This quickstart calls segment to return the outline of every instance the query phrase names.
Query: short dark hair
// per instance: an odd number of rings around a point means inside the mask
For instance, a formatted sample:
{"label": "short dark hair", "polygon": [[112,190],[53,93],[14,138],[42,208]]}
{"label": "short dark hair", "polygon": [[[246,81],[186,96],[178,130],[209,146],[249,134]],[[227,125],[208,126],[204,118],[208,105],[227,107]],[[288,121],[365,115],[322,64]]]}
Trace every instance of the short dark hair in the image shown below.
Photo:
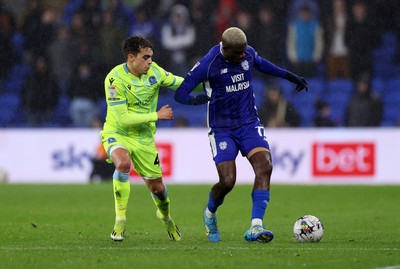
{"label": "short dark hair", "polygon": [[140,51],[141,49],[148,48],[153,48],[153,46],[150,41],[143,37],[139,36],[130,36],[124,41],[123,50],[125,58],[129,57],[128,56],[128,54],[132,54],[137,55]]}

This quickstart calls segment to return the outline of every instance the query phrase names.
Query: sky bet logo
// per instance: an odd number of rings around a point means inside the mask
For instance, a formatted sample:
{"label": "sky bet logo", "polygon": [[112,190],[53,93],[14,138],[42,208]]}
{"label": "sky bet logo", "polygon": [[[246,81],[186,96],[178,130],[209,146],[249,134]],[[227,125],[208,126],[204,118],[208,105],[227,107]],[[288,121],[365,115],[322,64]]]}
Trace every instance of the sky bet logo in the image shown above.
{"label": "sky bet logo", "polygon": [[375,143],[314,143],[313,148],[312,167],[314,176],[373,176],[375,173]]}

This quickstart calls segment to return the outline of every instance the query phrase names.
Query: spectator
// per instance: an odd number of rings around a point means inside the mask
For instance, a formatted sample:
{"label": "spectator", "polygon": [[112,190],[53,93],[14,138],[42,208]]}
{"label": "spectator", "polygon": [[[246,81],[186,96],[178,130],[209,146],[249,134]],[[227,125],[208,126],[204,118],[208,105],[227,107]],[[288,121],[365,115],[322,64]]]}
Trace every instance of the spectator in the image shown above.
{"label": "spectator", "polygon": [[372,74],[372,51],[380,44],[379,33],[377,30],[377,26],[375,26],[368,16],[367,6],[365,2],[358,0],[352,6],[352,15],[346,26],[345,38],[346,44],[349,49],[350,61],[351,75],[354,80],[358,79],[361,75],[366,73],[370,75]]}
{"label": "spectator", "polygon": [[220,40],[223,32],[228,28],[236,25],[235,17],[236,19],[236,14],[239,10],[238,5],[236,0],[219,0],[215,15],[215,24],[213,28],[215,29],[215,40]]}
{"label": "spectator", "polygon": [[300,17],[290,24],[288,29],[287,44],[287,52],[288,58],[296,73],[306,77],[313,77],[317,75],[317,68],[322,57],[323,47],[323,30],[318,20],[314,18],[312,11],[309,6],[305,5],[300,10]]}
{"label": "spectator", "polygon": [[300,115],[295,109],[282,94],[281,89],[277,85],[273,85],[273,86],[267,89],[265,95],[265,100],[263,105],[259,110],[259,117],[262,124],[266,127],[298,127],[300,124]]}
{"label": "spectator", "polygon": [[316,112],[315,118],[314,119],[314,123],[315,127],[335,127],[336,123],[332,120],[331,115],[331,108],[328,104],[321,100],[317,100],[315,104]]}
{"label": "spectator", "polygon": [[273,63],[278,65],[282,63],[282,55],[283,39],[282,32],[277,21],[277,18],[272,8],[264,4],[259,7],[257,14],[257,19],[256,28],[252,30],[257,34],[257,38],[255,38],[253,43],[255,48],[261,56],[267,59]]}
{"label": "spectator", "polygon": [[209,48],[217,42],[213,35],[210,34],[210,29],[213,29],[213,20],[211,15],[210,17],[210,10],[215,10],[215,1],[211,0],[191,0],[189,6],[189,12],[191,15],[191,19],[196,30],[196,49],[191,51],[191,61],[190,66],[194,65],[197,60],[201,58],[204,54],[208,52]]}
{"label": "spectator", "polygon": [[164,49],[170,56],[167,63],[167,69],[177,75],[185,75],[189,68],[188,57],[189,50],[193,47],[196,36],[196,31],[193,25],[191,24],[188,9],[184,5],[178,4],[171,8],[170,14],[167,22],[162,25],[161,32],[161,42]]}
{"label": "spectator", "polygon": [[330,79],[341,78],[350,79],[351,75],[350,71],[349,56],[349,52],[345,42],[345,34],[346,24],[348,17],[345,0],[332,0],[332,6],[333,12],[328,16],[326,29],[326,33],[327,55],[326,60],[327,74],[327,78]]}
{"label": "spectator", "polygon": [[71,37],[69,28],[65,25],[60,25],[57,30],[57,37],[49,46],[48,52],[50,64],[52,66],[51,70],[52,74],[56,80],[61,94],[66,96],[68,91],[70,81],[77,62],[76,55],[77,48],[74,45],[74,43]]}
{"label": "spectator", "polygon": [[100,0],[84,0],[84,2],[76,11],[76,13],[80,13],[83,17],[83,21],[88,33],[89,34],[91,38],[96,38],[99,29],[101,25],[102,19],[102,11],[101,9]]}
{"label": "spectator", "polygon": [[78,59],[89,59],[91,62],[94,57],[92,54],[94,46],[92,43],[94,41],[90,39],[88,31],[85,25],[84,18],[81,13],[75,13],[72,17],[72,23],[71,21],[70,31],[73,45],[76,49],[74,56]]}
{"label": "spectator", "polygon": [[369,78],[367,75],[363,75],[357,80],[356,85],[356,92],[351,98],[345,114],[345,125],[349,127],[373,127],[380,126],[382,120],[383,112],[383,105],[380,96],[373,92],[371,88]]}
{"label": "spectator", "polygon": [[130,36],[141,36],[147,38],[154,46],[159,47],[160,45],[160,30],[156,20],[151,17],[148,12],[144,7],[138,7],[135,11],[135,15],[130,26],[128,31]]}
{"label": "spectator", "polygon": [[53,117],[54,111],[57,106],[59,97],[59,90],[56,82],[49,70],[48,62],[46,58],[42,56],[40,56],[35,60],[33,73],[28,77],[24,84],[21,94],[22,105],[24,107],[27,120],[27,125],[31,127],[39,127],[50,122]]}
{"label": "spectator", "polygon": [[102,25],[99,30],[99,42],[98,46],[99,50],[99,54],[98,61],[100,62],[100,66],[99,70],[103,77],[108,73],[111,68],[123,61],[123,56],[120,50],[121,44],[125,37],[125,33],[123,29],[115,25],[114,14],[111,10],[105,10],[102,15],[103,19],[102,21]]}
{"label": "spectator", "polygon": [[240,28],[246,34],[248,42],[251,44],[258,38],[259,33],[258,33],[254,31],[255,27],[255,25],[253,19],[254,16],[248,10],[244,9],[240,10],[236,13],[236,26]]}
{"label": "spectator", "polygon": [[95,75],[93,71],[90,63],[83,61],[77,66],[77,71],[72,80],[69,89],[69,96],[71,100],[70,113],[71,118],[74,126],[77,127],[86,128],[91,127],[93,121],[97,115],[99,111],[97,104],[98,101],[103,94],[103,90],[102,83]]}
{"label": "spectator", "polygon": [[301,14],[301,10],[304,6],[308,6],[311,11],[313,18],[319,20],[320,16],[320,7],[317,1],[313,0],[292,0],[289,6],[288,7],[288,11],[287,11],[289,22],[292,22],[297,20],[300,19]]}
{"label": "spectator", "polygon": [[16,58],[13,52],[12,42],[15,31],[15,20],[13,14],[8,10],[4,8],[4,4],[0,0],[0,64],[0,88],[2,83],[1,82],[7,79],[9,71],[15,62]]}
{"label": "spectator", "polygon": [[108,0],[108,5],[106,9],[112,12],[113,24],[114,25],[119,28],[125,35],[128,31],[130,25],[132,25],[134,16],[134,11],[130,6],[126,4],[124,0]]}

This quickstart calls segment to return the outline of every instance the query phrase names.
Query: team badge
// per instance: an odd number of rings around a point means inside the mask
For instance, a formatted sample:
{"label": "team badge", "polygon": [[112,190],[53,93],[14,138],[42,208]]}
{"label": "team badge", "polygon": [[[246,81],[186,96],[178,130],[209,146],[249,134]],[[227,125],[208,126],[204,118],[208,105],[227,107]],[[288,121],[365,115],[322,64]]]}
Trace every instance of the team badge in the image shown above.
{"label": "team badge", "polygon": [[151,76],[150,75],[149,80],[150,85],[153,85],[157,83],[157,80],[155,76]]}
{"label": "team badge", "polygon": [[241,64],[242,68],[247,71],[249,68],[249,64],[247,60],[244,60]]}
{"label": "team badge", "polygon": [[225,150],[227,147],[227,142],[225,141],[223,141],[219,143],[219,147],[221,150]]}

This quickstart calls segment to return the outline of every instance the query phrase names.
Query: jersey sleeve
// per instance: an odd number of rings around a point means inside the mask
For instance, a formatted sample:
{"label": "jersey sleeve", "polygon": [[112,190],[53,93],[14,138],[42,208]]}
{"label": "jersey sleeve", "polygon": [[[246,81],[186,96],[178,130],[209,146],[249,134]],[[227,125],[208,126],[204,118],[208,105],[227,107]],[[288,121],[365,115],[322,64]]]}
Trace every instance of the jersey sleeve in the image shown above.
{"label": "jersey sleeve", "polygon": [[127,127],[137,125],[144,123],[157,121],[158,117],[156,112],[149,113],[145,114],[141,114],[133,113],[128,111],[127,102],[124,89],[120,80],[117,76],[107,76],[105,83],[105,89],[106,99],[108,110],[114,117],[109,117],[116,120],[118,124],[122,127]]}
{"label": "jersey sleeve", "polygon": [[279,67],[262,57],[258,55],[258,54],[252,47],[248,46],[249,49],[248,49],[254,58],[254,67],[261,72],[264,73],[274,76],[282,78],[285,78],[286,76],[287,71],[284,69]]}
{"label": "jersey sleeve", "polygon": [[205,57],[195,64],[193,68],[189,71],[184,80],[177,90],[174,97],[176,101],[180,103],[187,104],[190,97],[190,93],[195,90],[196,92],[203,91],[203,82],[207,80],[207,76],[208,64],[207,57]]}
{"label": "jersey sleeve", "polygon": [[157,71],[161,77],[161,82],[160,86],[170,88],[174,90],[175,90],[180,86],[184,79],[181,77],[173,74],[167,71],[154,62],[152,64],[157,70]]}

